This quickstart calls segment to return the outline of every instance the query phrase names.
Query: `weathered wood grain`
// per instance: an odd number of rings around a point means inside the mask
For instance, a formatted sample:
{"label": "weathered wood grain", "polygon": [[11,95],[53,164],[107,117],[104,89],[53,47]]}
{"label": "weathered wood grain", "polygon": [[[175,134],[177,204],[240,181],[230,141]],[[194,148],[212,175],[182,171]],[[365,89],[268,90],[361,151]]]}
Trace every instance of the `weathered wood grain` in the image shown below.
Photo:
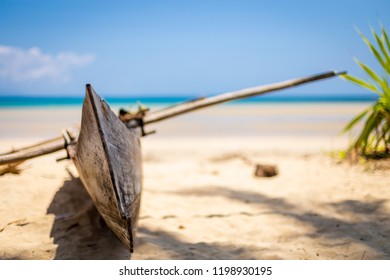
{"label": "weathered wood grain", "polygon": [[68,147],[68,152],[78,171],[82,182],[90,195],[97,209],[107,224],[120,240],[132,251],[134,246],[133,238],[138,218],[142,185],[142,176],[141,155],[139,138],[140,134],[138,129],[129,130],[111,110],[107,104],[96,94],[91,86],[87,84],[86,95],[83,106],[81,126],[77,143]]}

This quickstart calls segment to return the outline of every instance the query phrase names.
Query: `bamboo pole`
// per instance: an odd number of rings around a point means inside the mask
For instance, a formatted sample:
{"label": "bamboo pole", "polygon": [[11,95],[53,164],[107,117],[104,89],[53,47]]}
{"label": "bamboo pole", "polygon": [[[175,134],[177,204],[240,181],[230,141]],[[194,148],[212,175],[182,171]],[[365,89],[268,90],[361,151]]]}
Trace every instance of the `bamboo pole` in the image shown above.
{"label": "bamboo pole", "polygon": [[17,149],[13,148],[11,151],[0,154],[0,156],[8,155],[11,154],[22,151],[30,150],[33,148],[42,147],[40,146],[45,146],[53,142],[56,142],[62,140],[63,142],[63,136],[60,136],[53,138],[36,143],[35,144],[24,147],[18,148]]}
{"label": "bamboo pole", "polygon": [[3,155],[0,156],[0,165],[12,163],[22,161],[36,157],[52,153],[61,150],[65,148],[65,142],[63,138],[58,138],[58,140],[54,141],[47,141],[49,142],[43,145],[34,147],[30,149],[27,149],[27,147],[20,151]]}
{"label": "bamboo pole", "polygon": [[148,124],[160,121],[195,110],[226,102],[250,97],[260,95],[278,90],[298,86],[307,83],[329,78],[346,73],[347,72],[340,72],[330,71],[320,74],[301,78],[293,79],[273,84],[243,89],[238,91],[230,92],[214,96],[180,104],[164,109],[155,112],[151,112],[144,117],[144,124]]}
{"label": "bamboo pole", "polygon": [[[196,110],[210,106],[230,101],[264,94],[270,92],[287,88],[293,87],[307,83],[329,78],[346,73],[331,71],[324,73],[285,81],[268,85],[260,86],[222,94],[206,98],[203,98],[169,107],[155,112],[151,112],[143,117],[143,124],[149,124],[164,120],[179,115]],[[65,148],[65,141],[63,135],[55,138],[51,139],[8,153],[0,155],[0,165],[23,161],[28,159],[55,152]],[[130,121],[131,119],[126,120],[126,117],[123,121]],[[74,140],[77,141],[77,135]]]}
{"label": "bamboo pole", "polygon": [[[76,127],[71,127],[63,130],[63,134],[57,137],[53,138],[28,146],[22,148],[16,149],[12,152],[5,153],[0,155],[0,165],[9,164],[18,162],[22,162],[28,159],[48,154],[59,151],[66,148],[66,143],[74,140],[77,141],[78,134],[80,129]],[[72,139],[68,139],[71,135]]]}

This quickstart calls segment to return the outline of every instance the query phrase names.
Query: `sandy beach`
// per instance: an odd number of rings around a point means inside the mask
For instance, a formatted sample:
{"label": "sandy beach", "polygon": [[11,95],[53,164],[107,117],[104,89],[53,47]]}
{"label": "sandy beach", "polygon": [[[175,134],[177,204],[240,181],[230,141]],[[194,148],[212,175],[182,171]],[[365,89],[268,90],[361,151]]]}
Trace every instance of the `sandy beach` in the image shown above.
{"label": "sandy beach", "polygon": [[[142,139],[144,177],[141,209],[134,253],[130,254],[103,223],[81,183],[76,170],[70,161],[55,162],[65,154],[60,152],[28,161],[22,164],[22,174],[7,174],[0,177],[0,259],[285,259],[289,260],[312,259],[338,260],[349,259],[390,259],[390,166],[385,163],[351,165],[330,155],[348,146],[349,137],[338,133],[350,118],[367,106],[366,104],[268,104],[237,106],[220,106],[184,116],[153,126],[157,133]],[[0,111],[0,147],[2,152],[59,134],[62,128],[79,123],[80,114],[77,108],[41,108],[28,111],[9,109]],[[279,175],[269,178],[254,177],[256,164],[272,164],[277,166]]]}

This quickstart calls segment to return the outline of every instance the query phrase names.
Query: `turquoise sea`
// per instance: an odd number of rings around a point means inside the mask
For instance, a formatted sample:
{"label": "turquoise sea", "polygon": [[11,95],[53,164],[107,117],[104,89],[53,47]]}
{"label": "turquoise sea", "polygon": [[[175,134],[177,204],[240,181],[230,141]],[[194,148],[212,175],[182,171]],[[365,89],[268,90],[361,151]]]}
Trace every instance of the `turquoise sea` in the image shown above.
{"label": "turquoise sea", "polygon": [[[244,99],[228,103],[231,104],[254,103],[315,103],[319,102],[322,103],[369,102],[374,101],[378,97],[373,94],[315,94],[311,95],[307,94],[299,94],[280,93],[276,94],[268,94],[261,96]],[[0,96],[0,108],[9,107],[32,107],[63,106],[80,106],[83,101],[83,97],[71,97],[61,96],[57,97],[37,96]],[[128,97],[107,97],[106,100],[111,106],[130,106],[139,103],[149,106],[158,106],[170,105],[198,98],[199,96],[172,96],[167,95],[163,96],[150,96]]]}
{"label": "turquoise sea", "polygon": [[[368,94],[318,94],[314,95],[304,94],[293,94],[285,92],[271,94],[225,103],[226,105],[218,106],[173,118],[157,124],[152,124],[150,129],[157,129],[158,133],[152,137],[207,136],[235,136],[239,135],[259,137],[272,136],[282,137],[289,136],[313,136],[336,137],[347,123],[357,114],[366,108],[375,100],[376,96]],[[58,97],[0,96],[0,139],[29,138],[45,139],[56,136],[63,128],[79,125],[81,117],[83,97]],[[153,111],[185,101],[196,99],[198,96],[167,96],[111,97],[105,99],[116,114],[121,108],[132,110],[140,103]]]}

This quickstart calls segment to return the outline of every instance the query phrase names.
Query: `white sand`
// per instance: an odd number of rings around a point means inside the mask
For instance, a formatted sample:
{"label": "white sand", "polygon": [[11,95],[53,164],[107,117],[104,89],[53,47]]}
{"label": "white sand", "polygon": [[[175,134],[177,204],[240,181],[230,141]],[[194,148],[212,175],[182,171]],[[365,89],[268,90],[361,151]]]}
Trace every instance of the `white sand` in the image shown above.
{"label": "white sand", "polygon": [[[332,132],[323,132],[313,135],[293,135],[283,132],[262,136],[257,134],[249,135],[215,132],[206,137],[194,132],[174,137],[167,132],[184,120],[180,119],[170,125],[161,126],[160,136],[149,136],[142,141],[144,164],[144,188],[135,251],[131,256],[110,231],[101,222],[78,178],[77,172],[70,162],[55,163],[55,159],[62,156],[62,152],[28,161],[23,165],[24,171],[21,175],[9,174],[0,177],[0,259],[280,259],[390,259],[390,208],[389,167],[376,168],[371,165],[350,165],[331,158],[327,152],[347,147],[347,140]],[[272,178],[257,178],[253,176],[256,163],[277,164],[280,174]],[[1,150],[31,142],[27,139],[16,142],[5,136],[0,143]],[[194,115],[189,117],[194,119],[193,124],[199,122]],[[332,125],[343,127],[341,122]]]}

